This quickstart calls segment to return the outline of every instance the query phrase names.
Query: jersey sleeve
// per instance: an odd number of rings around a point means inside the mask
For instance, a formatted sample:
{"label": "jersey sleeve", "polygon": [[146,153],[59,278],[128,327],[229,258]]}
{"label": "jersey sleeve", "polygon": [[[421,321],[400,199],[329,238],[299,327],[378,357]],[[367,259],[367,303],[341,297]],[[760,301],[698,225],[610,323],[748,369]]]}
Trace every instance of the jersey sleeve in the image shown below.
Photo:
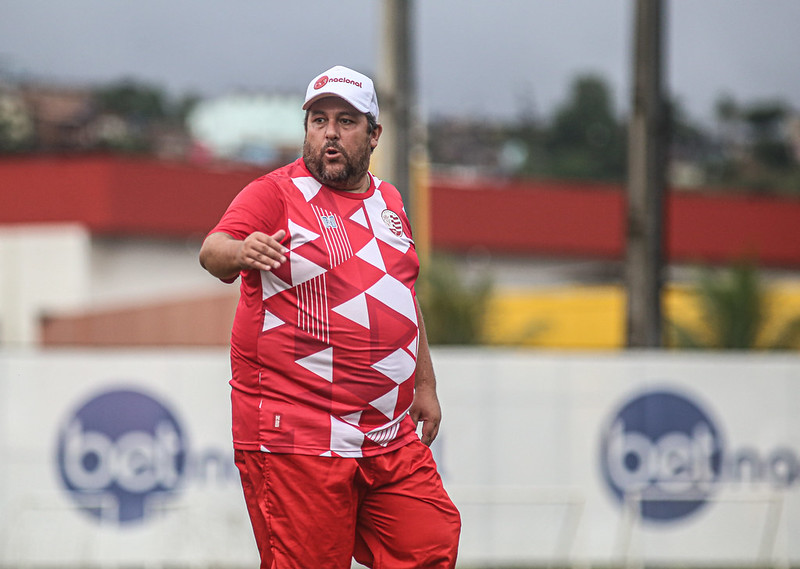
{"label": "jersey sleeve", "polygon": [[284,198],[282,193],[273,181],[265,177],[254,181],[249,184],[235,197],[218,223],[209,233],[223,232],[236,239],[242,240],[255,231],[259,231],[270,235],[281,229],[286,229],[286,210]]}

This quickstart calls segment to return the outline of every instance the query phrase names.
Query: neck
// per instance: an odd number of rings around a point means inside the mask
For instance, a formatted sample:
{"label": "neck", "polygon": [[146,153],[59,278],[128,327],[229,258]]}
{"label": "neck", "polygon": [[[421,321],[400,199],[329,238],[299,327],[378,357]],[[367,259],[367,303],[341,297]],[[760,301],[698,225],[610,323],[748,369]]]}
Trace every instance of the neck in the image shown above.
{"label": "neck", "polygon": [[367,192],[370,186],[370,177],[368,173],[366,173],[360,182],[352,186],[345,187],[345,186],[332,185],[328,183],[329,187],[331,187],[337,190],[342,191],[353,193],[363,193]]}

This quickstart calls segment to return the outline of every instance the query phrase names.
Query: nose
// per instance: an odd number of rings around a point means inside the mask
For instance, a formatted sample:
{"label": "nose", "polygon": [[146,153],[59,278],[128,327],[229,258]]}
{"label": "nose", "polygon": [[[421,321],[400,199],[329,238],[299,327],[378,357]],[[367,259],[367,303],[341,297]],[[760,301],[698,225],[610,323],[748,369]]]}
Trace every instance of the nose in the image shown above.
{"label": "nose", "polygon": [[326,125],[325,134],[326,139],[332,140],[336,140],[339,138],[338,125],[335,121],[328,121]]}

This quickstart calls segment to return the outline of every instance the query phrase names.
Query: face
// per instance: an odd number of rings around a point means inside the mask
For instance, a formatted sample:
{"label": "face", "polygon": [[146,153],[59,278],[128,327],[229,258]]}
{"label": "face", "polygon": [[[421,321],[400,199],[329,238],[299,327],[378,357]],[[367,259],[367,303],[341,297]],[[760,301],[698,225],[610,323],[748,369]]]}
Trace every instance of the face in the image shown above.
{"label": "face", "polygon": [[367,180],[366,176],[372,151],[377,145],[381,130],[380,124],[372,133],[368,133],[368,122],[366,116],[358,111],[351,105],[338,97],[326,97],[317,101],[309,108],[303,152],[304,161],[308,169],[317,180],[335,189],[347,191],[365,191]]}

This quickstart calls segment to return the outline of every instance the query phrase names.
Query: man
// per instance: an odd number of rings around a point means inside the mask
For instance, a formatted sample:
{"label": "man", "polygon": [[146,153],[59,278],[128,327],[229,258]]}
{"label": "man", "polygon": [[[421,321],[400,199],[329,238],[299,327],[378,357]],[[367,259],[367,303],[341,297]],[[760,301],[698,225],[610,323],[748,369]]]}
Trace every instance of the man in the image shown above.
{"label": "man", "polygon": [[[235,454],[263,568],[347,569],[353,557],[366,566],[385,569],[455,567],[461,517],[443,488],[428,446],[436,437],[441,416],[430,355],[421,313],[413,290],[419,267],[409,224],[397,189],[368,172],[369,159],[382,133],[374,84],[367,76],[337,65],[310,81],[304,102],[306,132],[302,158],[252,182],[238,195],[203,243],[199,261],[211,274],[229,283],[241,276],[240,295],[231,340],[233,431]],[[422,441],[416,433],[417,422],[422,422]]]}

